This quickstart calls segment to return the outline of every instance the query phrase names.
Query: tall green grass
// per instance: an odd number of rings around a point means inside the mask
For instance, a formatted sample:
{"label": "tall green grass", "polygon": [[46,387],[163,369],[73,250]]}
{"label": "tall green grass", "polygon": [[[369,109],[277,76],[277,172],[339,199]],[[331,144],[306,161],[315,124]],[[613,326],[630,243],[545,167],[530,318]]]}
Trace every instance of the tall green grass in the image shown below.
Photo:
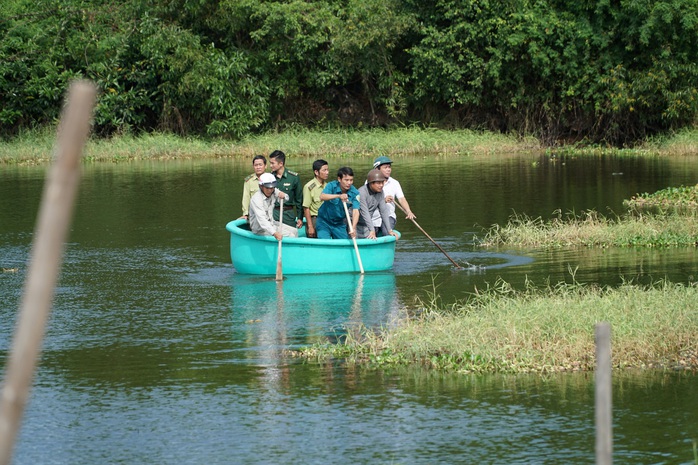
{"label": "tall green grass", "polygon": [[661,153],[670,153],[676,155],[694,155],[698,154],[698,128],[687,128],[672,134],[660,136],[647,141],[643,146],[651,150],[655,150]]}
{"label": "tall green grass", "polygon": [[396,326],[376,332],[364,329],[360,336],[348,337],[344,343],[337,345],[317,345],[300,350],[300,355],[312,359],[332,357],[341,357],[351,362],[379,365],[404,364],[419,364],[434,368],[467,372],[543,373],[592,370],[595,362],[594,328],[598,322],[610,322],[612,329],[613,365],[618,368],[674,367],[697,367],[698,333],[698,286],[692,283],[686,285],[661,282],[651,286],[642,286],[626,283],[617,288],[564,284],[540,288],[530,285],[523,291],[517,291],[501,280],[490,288],[472,295],[468,300],[445,309],[438,306],[435,300],[428,304],[419,318],[405,318]]}
{"label": "tall green grass", "polygon": [[[109,139],[92,139],[88,140],[83,152],[83,159],[88,162],[118,162],[130,160],[160,160],[182,158],[216,158],[231,155],[231,143],[220,140],[212,141],[184,138],[171,134],[154,133],[138,137],[129,135],[116,137]],[[11,141],[0,141],[0,163],[15,164],[45,163],[51,160],[56,137],[54,132],[45,129],[40,131],[22,134]]]}
{"label": "tall green grass", "polygon": [[[117,162],[126,160],[147,159],[249,157],[255,154],[267,154],[276,149],[280,149],[292,155],[311,157],[357,155],[375,156],[380,154],[397,155],[493,155],[537,152],[545,149],[538,140],[488,132],[465,130],[447,130],[413,127],[401,127],[386,129],[314,129],[298,128],[252,136],[236,141],[223,139],[187,138],[170,134],[154,133],[137,136],[131,135],[116,136],[110,139],[94,139],[87,142],[84,160]],[[650,154],[671,155],[698,155],[698,128],[648,141],[634,149],[593,146],[573,145],[546,149],[551,154],[566,154],[582,156],[616,155],[639,156]],[[50,160],[55,137],[55,128],[44,128],[22,134],[10,140],[0,140],[0,163],[44,163]]]}
{"label": "tall green grass", "polygon": [[[533,139],[521,139],[511,136],[464,130],[451,131],[405,127],[407,128],[356,130],[319,130],[297,129],[277,133],[271,132],[235,141],[220,139],[206,139],[184,138],[169,134],[156,133],[139,136],[125,135],[109,139],[89,140],[83,155],[86,161],[120,161],[142,159],[249,157],[258,154],[267,154],[278,148],[291,155],[318,157],[326,156],[365,155],[375,156],[380,154],[405,155],[423,154],[484,155],[522,153],[539,149],[539,143]],[[50,160],[55,136],[51,130],[46,129],[21,135],[11,141],[0,141],[0,163],[43,163]]]}
{"label": "tall green grass", "polygon": [[290,153],[313,156],[332,155],[338,156],[351,155],[362,155],[393,154],[397,155],[450,154],[456,155],[514,153],[540,149],[539,143],[533,139],[519,139],[513,136],[465,130],[450,131],[434,129],[422,129],[414,127],[389,129],[351,130],[315,130],[299,129],[277,133],[271,133],[250,138],[241,142],[240,147],[247,146],[262,147],[262,153],[281,147]]}
{"label": "tall green grass", "polygon": [[485,232],[484,237],[475,239],[478,244],[485,247],[507,246],[525,248],[551,248],[583,246],[588,247],[674,247],[698,245],[698,215],[695,210],[689,214],[681,214],[674,212],[665,215],[643,214],[609,218],[594,211],[587,211],[577,215],[571,213],[563,216],[559,210],[557,217],[547,220],[516,214],[512,215],[506,225],[495,225]]}
{"label": "tall green grass", "polygon": [[546,148],[546,154],[550,155],[587,156],[653,156],[657,155],[664,156],[693,156],[698,155],[698,127],[686,128],[680,131],[653,137],[640,142],[632,147],[616,147],[594,144],[588,144],[584,142]]}

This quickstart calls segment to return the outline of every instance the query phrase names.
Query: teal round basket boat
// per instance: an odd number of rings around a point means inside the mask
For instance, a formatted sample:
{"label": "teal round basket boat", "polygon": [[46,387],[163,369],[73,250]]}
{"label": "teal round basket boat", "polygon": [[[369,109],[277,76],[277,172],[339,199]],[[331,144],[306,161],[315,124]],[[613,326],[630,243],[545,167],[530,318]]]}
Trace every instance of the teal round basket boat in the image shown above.
{"label": "teal round basket boat", "polygon": [[[305,228],[301,228],[298,238],[282,238],[282,256],[283,274],[352,273],[361,272],[352,239],[310,239],[305,236]],[[260,236],[251,232],[247,220],[239,219],[227,223],[226,228],[230,233],[230,250],[232,262],[237,272],[245,274],[264,275],[275,275],[278,255],[278,241],[272,236]],[[395,254],[396,238],[391,236],[374,239],[357,239],[358,251],[365,272],[390,270],[393,265]]]}

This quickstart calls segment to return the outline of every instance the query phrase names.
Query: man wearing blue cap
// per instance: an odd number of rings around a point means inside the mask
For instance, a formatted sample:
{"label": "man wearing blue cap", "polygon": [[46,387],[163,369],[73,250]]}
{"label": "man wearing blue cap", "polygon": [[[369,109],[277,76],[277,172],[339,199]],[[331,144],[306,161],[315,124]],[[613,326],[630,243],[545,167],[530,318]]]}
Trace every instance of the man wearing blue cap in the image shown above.
{"label": "man wearing blue cap", "polygon": [[402,207],[406,213],[406,219],[413,220],[416,216],[412,212],[409,204],[403,193],[400,183],[391,176],[392,170],[392,162],[387,156],[380,156],[374,162],[373,167],[381,172],[386,179],[383,189],[385,200],[390,211],[390,225],[384,225],[379,211],[373,212],[373,224],[381,229],[381,235],[388,235],[394,228],[397,220],[394,202],[398,202]]}

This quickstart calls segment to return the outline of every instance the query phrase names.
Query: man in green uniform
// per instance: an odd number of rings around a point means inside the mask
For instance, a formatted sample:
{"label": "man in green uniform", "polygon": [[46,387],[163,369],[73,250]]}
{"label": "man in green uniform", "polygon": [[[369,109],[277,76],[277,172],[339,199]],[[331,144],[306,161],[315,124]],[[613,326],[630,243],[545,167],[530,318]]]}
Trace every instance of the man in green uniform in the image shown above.
{"label": "man in green uniform", "polygon": [[329,169],[327,161],[320,159],[314,162],[312,166],[315,177],[303,186],[303,213],[306,220],[306,236],[310,238],[317,238],[315,226],[319,208],[322,203],[320,199],[320,195],[326,184],[329,176]]}
{"label": "man in green uniform", "polygon": [[259,190],[259,177],[266,171],[267,159],[262,155],[255,155],[252,161],[254,173],[247,176],[244,181],[242,200],[242,218],[248,219],[249,206],[251,197]]}
{"label": "man in green uniform", "polygon": [[[277,189],[285,193],[288,197],[284,202],[284,209],[282,222],[290,226],[298,228],[302,228],[302,204],[303,198],[301,182],[298,173],[291,171],[285,167],[285,162],[286,156],[282,151],[276,150],[269,155],[269,162],[272,173],[277,177]],[[274,210],[274,220],[278,221],[279,217],[278,201]]]}

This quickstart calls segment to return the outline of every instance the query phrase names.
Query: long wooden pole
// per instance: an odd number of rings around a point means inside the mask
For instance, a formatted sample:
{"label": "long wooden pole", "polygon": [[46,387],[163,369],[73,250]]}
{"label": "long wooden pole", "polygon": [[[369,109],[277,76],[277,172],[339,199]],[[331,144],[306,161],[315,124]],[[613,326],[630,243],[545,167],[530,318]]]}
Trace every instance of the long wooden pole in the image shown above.
{"label": "long wooden pole", "polygon": [[[433,240],[429,234],[412,218],[411,220],[415,225],[434,245],[452,262],[455,267],[460,268],[464,268],[453,260],[439,244]],[[395,203],[406,215],[406,212],[402,206],[398,202],[396,198],[393,203]]]}
{"label": "long wooden pole", "polygon": [[609,323],[598,323],[595,329],[596,353],[595,386],[595,413],[596,433],[595,452],[597,465],[612,465],[612,438],[612,378],[611,347],[611,328]]}
{"label": "long wooden pole", "polygon": [[[277,264],[276,271],[276,281],[283,281],[282,262],[282,238],[278,242]],[[279,234],[283,234],[282,224],[283,216],[283,198],[280,199],[278,230]]]}
{"label": "long wooden pole", "polygon": [[[354,247],[361,274],[364,274],[364,270],[361,259],[357,243],[355,237],[352,237]],[[345,212],[347,219],[350,234],[353,230],[352,220],[351,220],[346,202],[342,202]]]}
{"label": "long wooden pole", "polygon": [[83,146],[89,130],[96,92],[94,85],[85,81],[77,81],[70,86],[67,102],[57,134],[58,140],[55,160],[48,174],[42,196],[20,309],[0,399],[0,465],[10,464],[14,444],[29,395],[34,372],[40,355],[46,324],[50,311],[74,207],[74,202],[80,177],[79,162]]}

